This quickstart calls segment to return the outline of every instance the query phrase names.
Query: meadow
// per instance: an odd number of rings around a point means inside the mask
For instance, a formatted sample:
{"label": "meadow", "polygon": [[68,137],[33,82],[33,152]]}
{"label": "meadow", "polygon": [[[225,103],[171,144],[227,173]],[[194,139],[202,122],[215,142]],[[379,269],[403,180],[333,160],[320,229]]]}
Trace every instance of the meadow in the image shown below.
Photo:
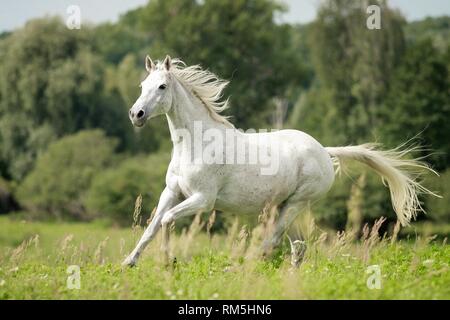
{"label": "meadow", "polygon": [[[224,234],[209,232],[213,221],[196,218],[190,226],[181,232],[172,232],[171,247],[177,262],[168,266],[164,263],[160,249],[160,237],[150,244],[136,268],[121,268],[120,263],[133,247],[142,232],[142,227],[124,228],[114,227],[104,221],[80,223],[33,222],[14,219],[3,216],[0,220],[0,299],[450,299],[450,275],[449,270],[450,248],[445,239],[432,236],[417,236],[399,237],[398,230],[379,236],[382,219],[371,227],[366,227],[358,238],[353,233],[324,231],[317,227],[312,220],[301,226],[308,248],[299,269],[290,265],[290,244],[286,238],[282,247],[272,258],[260,259],[257,248],[268,224],[264,222],[251,230],[235,221]],[[72,265],[80,266],[79,289],[70,288],[70,275],[67,268]],[[380,288],[369,289],[367,282],[375,264],[380,272]]]}

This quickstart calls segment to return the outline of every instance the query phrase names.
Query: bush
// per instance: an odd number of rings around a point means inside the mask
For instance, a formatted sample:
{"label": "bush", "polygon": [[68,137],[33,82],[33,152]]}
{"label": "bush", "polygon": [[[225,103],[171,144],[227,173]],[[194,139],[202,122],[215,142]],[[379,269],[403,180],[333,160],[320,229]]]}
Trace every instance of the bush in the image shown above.
{"label": "bush", "polygon": [[170,157],[168,153],[158,153],[145,157],[141,156],[125,160],[117,167],[105,171],[95,177],[87,196],[86,201],[86,205],[89,211],[96,215],[105,216],[110,218],[121,225],[131,225],[133,222],[133,213],[135,200],[140,193],[143,197],[143,204],[142,213],[147,219],[151,211],[156,206],[160,195],[165,185],[165,176]]}
{"label": "bush", "polygon": [[[352,197],[352,186],[358,184],[361,189],[361,193],[360,198],[357,202],[355,210],[357,210],[362,223],[372,223],[377,219],[383,216],[392,221],[396,221],[396,216],[391,204],[388,187],[384,186],[379,175],[362,164],[353,163],[346,166],[345,173],[336,176],[334,184],[330,191],[320,200],[312,206],[312,211],[317,221],[321,224],[334,229],[343,230],[348,222],[349,206],[349,202]],[[365,176],[363,184],[359,179],[361,175]]]}
{"label": "bush", "polygon": [[450,185],[450,169],[447,169],[438,176],[432,175],[431,174],[427,176],[426,182],[425,186],[442,197],[443,198],[439,198],[432,196],[427,196],[425,200],[425,204],[427,212],[427,216],[433,221],[437,222],[441,224],[446,223],[450,223],[450,199],[449,195]]}
{"label": "bush", "polygon": [[19,187],[17,194],[20,203],[39,216],[51,216],[59,218],[65,217],[80,218],[86,218],[83,203],[85,193],[88,189],[95,174],[103,170],[111,164],[115,147],[117,143],[114,139],[107,138],[101,130],[93,130],[91,131],[82,131],[76,134],[65,137],[51,144],[46,152],[39,156],[35,167]]}
{"label": "bush", "polygon": [[8,213],[8,212],[17,210],[20,208],[19,207],[13,195],[13,188],[12,188],[10,183],[2,178],[1,176],[0,178],[0,214],[4,213]]}
{"label": "bush", "polygon": [[[114,67],[107,65],[104,60],[93,47],[96,41],[91,27],[87,26],[76,32],[69,30],[60,18],[44,18],[31,21],[22,28],[18,29],[0,42],[0,175],[18,182],[31,172],[39,154],[45,151],[50,143],[64,136],[84,129],[101,128],[110,136],[119,137],[122,147],[132,145],[133,140],[132,131],[127,114],[127,108],[117,92],[106,86],[110,78],[109,69]],[[137,83],[138,79],[128,81]]]}

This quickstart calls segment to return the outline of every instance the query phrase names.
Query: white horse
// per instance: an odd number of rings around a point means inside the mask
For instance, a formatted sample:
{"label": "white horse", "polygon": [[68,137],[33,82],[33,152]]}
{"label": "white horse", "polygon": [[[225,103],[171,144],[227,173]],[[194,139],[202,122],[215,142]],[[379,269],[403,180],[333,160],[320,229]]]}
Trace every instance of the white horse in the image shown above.
{"label": "white horse", "polygon": [[[155,215],[135,248],[122,264],[130,266],[135,265],[141,253],[162,226],[163,234],[163,249],[168,255],[168,226],[178,218],[215,209],[226,212],[259,214],[268,204],[278,207],[279,213],[273,233],[264,243],[264,249],[268,251],[278,244],[284,232],[303,208],[326,193],[333,184],[335,173],[333,165],[334,161],[357,160],[374,169],[389,186],[393,207],[400,222],[405,226],[421,209],[417,193],[432,193],[418,183],[411,169],[429,168],[419,161],[402,159],[409,150],[378,150],[374,144],[342,147],[324,147],[308,134],[295,130],[284,130],[267,133],[244,133],[236,129],[220,112],[227,107],[227,101],[221,101],[222,92],[227,84],[212,73],[197,66],[186,67],[182,61],[168,57],[155,65],[147,55],[145,64],[149,74],[141,84],[142,93],[130,110],[129,116],[134,126],[141,127],[149,119],[162,114],[166,115],[173,143],[173,151],[166,177],[166,186],[160,197]],[[270,167],[260,159],[250,161],[256,149],[262,150],[272,158]],[[240,150],[240,154],[233,158],[228,155]],[[195,151],[195,145],[203,150],[199,153]],[[234,144],[227,138],[231,132]],[[229,158],[236,161],[224,161],[224,157]],[[241,162],[235,160],[240,157]]]}

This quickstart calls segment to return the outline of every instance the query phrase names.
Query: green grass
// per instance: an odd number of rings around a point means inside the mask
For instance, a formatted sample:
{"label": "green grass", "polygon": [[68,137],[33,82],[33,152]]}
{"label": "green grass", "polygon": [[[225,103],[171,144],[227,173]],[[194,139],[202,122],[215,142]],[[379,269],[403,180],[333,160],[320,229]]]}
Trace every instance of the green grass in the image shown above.
{"label": "green grass", "polygon": [[[298,269],[291,269],[289,262],[289,252],[287,244],[270,260],[257,259],[254,250],[259,230],[253,230],[253,238],[244,238],[236,226],[231,228],[228,235],[214,234],[209,238],[204,232],[197,232],[200,226],[193,224],[190,230],[178,235],[172,235],[171,246],[178,262],[175,267],[165,267],[159,248],[160,237],[150,244],[137,267],[132,269],[122,269],[119,264],[134,245],[141,233],[141,229],[119,229],[100,223],[44,223],[17,221],[0,216],[0,299],[215,299],[450,299],[450,276],[449,272],[450,248],[440,240],[422,239],[392,241],[387,237],[380,239],[374,235],[356,241],[348,234],[324,234],[317,229],[311,232],[307,238],[308,250],[303,263]],[[79,265],[81,272],[81,286],[80,290],[67,288],[67,269],[68,265]],[[379,265],[381,272],[381,289],[368,289],[366,269],[371,265]]]}

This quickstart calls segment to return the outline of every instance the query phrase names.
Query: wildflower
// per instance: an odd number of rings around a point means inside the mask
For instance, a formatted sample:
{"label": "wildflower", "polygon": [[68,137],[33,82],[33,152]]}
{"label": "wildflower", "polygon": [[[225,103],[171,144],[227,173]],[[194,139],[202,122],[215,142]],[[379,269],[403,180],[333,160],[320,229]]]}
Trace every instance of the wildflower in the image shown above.
{"label": "wildflower", "polygon": [[15,267],[10,269],[9,272],[13,273],[11,272],[16,272],[20,269],[19,268],[18,266]]}
{"label": "wildflower", "polygon": [[423,260],[422,264],[427,267],[429,267],[433,264],[434,260],[430,259],[428,259],[424,261]]}

